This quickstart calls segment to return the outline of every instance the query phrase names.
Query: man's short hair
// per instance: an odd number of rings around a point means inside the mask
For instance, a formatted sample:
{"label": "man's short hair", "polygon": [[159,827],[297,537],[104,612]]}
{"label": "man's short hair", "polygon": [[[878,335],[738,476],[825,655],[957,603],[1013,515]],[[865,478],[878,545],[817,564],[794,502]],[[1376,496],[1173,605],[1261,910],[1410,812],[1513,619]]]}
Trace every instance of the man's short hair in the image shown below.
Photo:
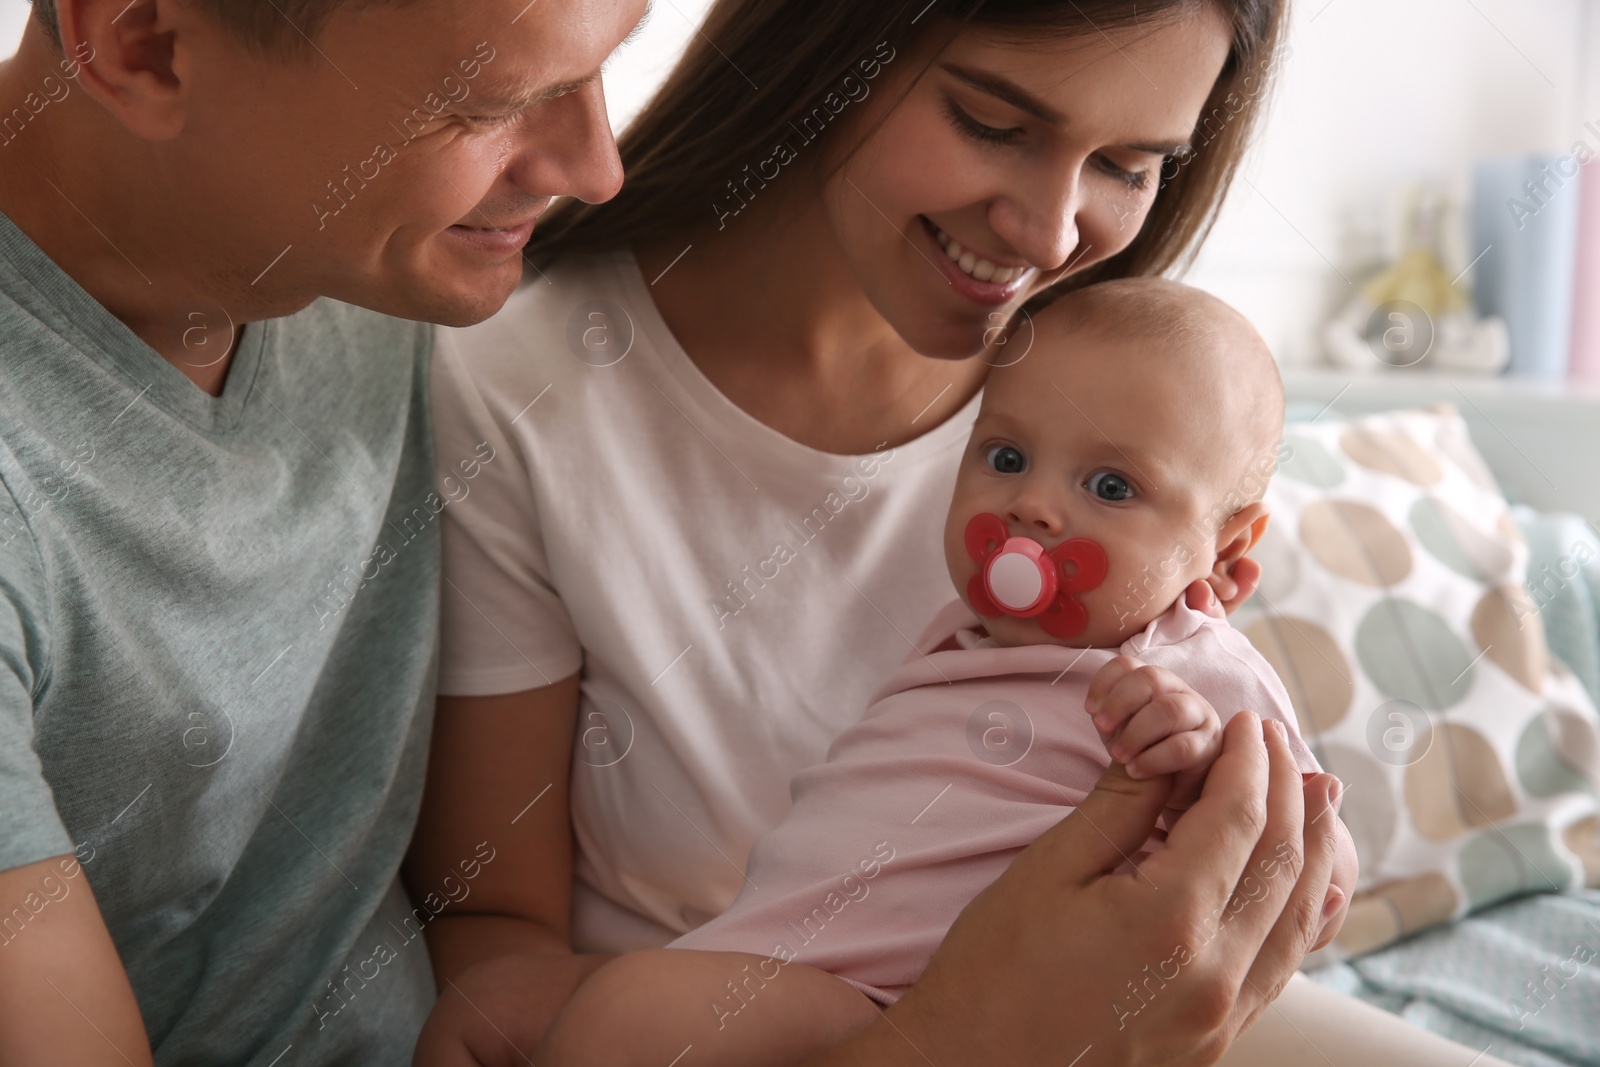
{"label": "man's short hair", "polygon": [[[259,54],[289,57],[310,51],[310,42],[316,38],[327,19],[340,7],[371,4],[375,0],[181,0],[195,5],[222,24],[232,36]],[[49,39],[59,47],[60,37],[56,0],[31,0],[33,16],[46,31]]]}

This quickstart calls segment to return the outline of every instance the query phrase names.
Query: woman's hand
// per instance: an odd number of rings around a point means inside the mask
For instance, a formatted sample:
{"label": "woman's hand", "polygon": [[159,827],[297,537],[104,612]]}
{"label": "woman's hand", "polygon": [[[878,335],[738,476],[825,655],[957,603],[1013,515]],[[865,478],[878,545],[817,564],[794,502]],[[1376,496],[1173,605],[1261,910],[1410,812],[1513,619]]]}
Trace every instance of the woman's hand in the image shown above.
{"label": "woman's hand", "polygon": [[[1114,873],[1141,847],[1168,799],[1170,777],[1135,782],[1113,766],[1082,805],[1020,854],[1006,873],[968,905],[911,991],[857,1037],[806,1062],[811,1065],[940,1063],[940,1067],[971,1067],[1001,1061],[1025,1066],[1068,1063],[1092,1049],[1084,1064],[1211,1065],[1286,983],[1329,923],[1324,910],[1341,830],[1328,799],[1334,778],[1319,774],[1304,784],[1280,728],[1245,712],[1232,718],[1201,798],[1169,834],[1166,848],[1150,856],[1131,874]],[[1329,910],[1338,917],[1350,886]]]}
{"label": "woman's hand", "polygon": [[550,953],[503,955],[471,966],[454,978],[446,978],[438,1000],[420,1035],[414,1052],[413,1067],[503,1067],[527,1064],[557,1014],[584,980],[615,956]]}
{"label": "woman's hand", "polygon": [[549,686],[519,693],[476,697],[440,696],[434,722],[423,803],[403,874],[414,901],[465,884],[470,888],[423,928],[440,997],[422,1031],[413,1062],[421,1067],[475,1067],[480,1063],[526,1063],[513,1047],[532,1053],[551,1019],[586,975],[611,957],[572,955],[568,929],[572,883],[569,772],[578,705],[579,679],[576,673]]}

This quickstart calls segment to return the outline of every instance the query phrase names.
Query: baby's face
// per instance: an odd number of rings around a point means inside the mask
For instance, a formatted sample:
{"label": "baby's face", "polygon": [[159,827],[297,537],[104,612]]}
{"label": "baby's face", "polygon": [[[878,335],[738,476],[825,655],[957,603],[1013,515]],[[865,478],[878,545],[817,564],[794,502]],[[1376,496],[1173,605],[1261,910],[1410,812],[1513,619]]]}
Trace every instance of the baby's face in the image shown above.
{"label": "baby's face", "polygon": [[1081,647],[1115,647],[1165,611],[1194,579],[1207,576],[1217,559],[1218,483],[1214,468],[1233,452],[1230,427],[1216,413],[1215,394],[1197,374],[1156,373],[1136,347],[1150,340],[1098,330],[1077,332],[1054,329],[1047,344],[1042,328],[1034,350],[1019,363],[991,373],[980,414],[962,461],[945,532],[945,551],[951,578],[971,607],[967,583],[981,568],[969,553],[965,535],[973,516],[986,513],[999,517],[1008,536],[1034,539],[1047,551],[1069,539],[1085,538],[1097,543],[1107,556],[1107,576],[1095,589],[1075,595],[1087,610],[1087,629],[1067,640],[1048,635],[1037,619],[1002,615],[983,620],[990,634],[1004,646],[1052,642]]}

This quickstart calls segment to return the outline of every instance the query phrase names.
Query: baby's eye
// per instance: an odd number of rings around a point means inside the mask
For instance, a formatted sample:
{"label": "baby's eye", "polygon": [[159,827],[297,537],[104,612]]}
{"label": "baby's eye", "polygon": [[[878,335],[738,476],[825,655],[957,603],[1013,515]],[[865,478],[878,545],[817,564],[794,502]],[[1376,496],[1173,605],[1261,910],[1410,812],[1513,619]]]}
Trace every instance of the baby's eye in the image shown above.
{"label": "baby's eye", "polygon": [[1026,460],[1020,451],[1013,446],[999,445],[989,449],[986,455],[986,461],[996,472],[1004,474],[1015,474],[1020,473],[1026,468]]}
{"label": "baby's eye", "polygon": [[1135,495],[1133,489],[1120,475],[1107,471],[1093,473],[1085,484],[1086,488],[1102,500],[1119,501],[1130,499]]}

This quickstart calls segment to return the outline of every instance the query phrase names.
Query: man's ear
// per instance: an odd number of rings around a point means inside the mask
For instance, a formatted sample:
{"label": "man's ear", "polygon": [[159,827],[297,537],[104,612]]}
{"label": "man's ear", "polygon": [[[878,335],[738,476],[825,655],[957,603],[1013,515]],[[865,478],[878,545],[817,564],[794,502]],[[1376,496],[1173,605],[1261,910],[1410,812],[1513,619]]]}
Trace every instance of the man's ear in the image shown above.
{"label": "man's ear", "polygon": [[185,87],[181,78],[180,24],[193,25],[199,13],[185,10],[173,0],[58,0],[58,16],[64,62],[78,65],[77,83],[137,138],[154,141],[170,139],[182,131],[184,120]]}
{"label": "man's ear", "polygon": [[1220,573],[1226,573],[1257,544],[1267,528],[1270,515],[1263,501],[1255,501],[1236,512],[1218,530],[1216,570]]}

